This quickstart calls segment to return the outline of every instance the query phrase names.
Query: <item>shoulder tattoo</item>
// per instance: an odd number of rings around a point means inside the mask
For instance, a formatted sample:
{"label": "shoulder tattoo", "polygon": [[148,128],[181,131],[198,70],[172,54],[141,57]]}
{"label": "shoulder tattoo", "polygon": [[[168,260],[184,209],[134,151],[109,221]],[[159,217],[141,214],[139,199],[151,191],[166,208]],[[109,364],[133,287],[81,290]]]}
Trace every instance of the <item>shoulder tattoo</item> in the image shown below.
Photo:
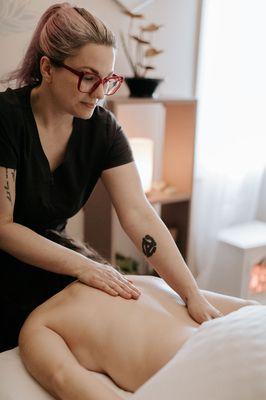
{"label": "shoulder tattoo", "polygon": [[[4,186],[5,191],[6,193],[6,197],[10,202],[12,205],[12,201],[10,189],[8,168],[6,168],[6,182]],[[13,181],[15,181],[15,171],[13,170],[11,170],[11,173]]]}

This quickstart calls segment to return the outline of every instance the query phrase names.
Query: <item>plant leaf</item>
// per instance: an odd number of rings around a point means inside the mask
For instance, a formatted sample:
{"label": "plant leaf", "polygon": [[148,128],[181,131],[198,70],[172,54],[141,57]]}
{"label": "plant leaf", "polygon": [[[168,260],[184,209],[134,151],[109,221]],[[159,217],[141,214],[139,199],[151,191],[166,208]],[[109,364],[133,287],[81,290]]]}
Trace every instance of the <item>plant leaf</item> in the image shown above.
{"label": "plant leaf", "polygon": [[162,50],[158,50],[154,48],[150,48],[148,49],[147,49],[145,53],[145,57],[153,57],[158,55],[162,53],[164,51]]}
{"label": "plant leaf", "polygon": [[123,10],[123,13],[132,18],[140,19],[144,18],[144,15],[142,14],[133,13],[129,11],[125,10],[124,12]]}
{"label": "plant leaf", "polygon": [[159,25],[152,23],[151,24],[141,27],[142,32],[152,32],[156,31],[162,27],[164,25]]}
{"label": "plant leaf", "polygon": [[150,42],[143,39],[139,37],[134,35],[130,35],[130,37],[138,42],[138,43],[143,44],[149,45],[150,43]]}
{"label": "plant leaf", "polygon": [[124,33],[120,31],[120,36],[123,48],[124,48],[125,54],[129,63],[134,74],[136,76],[138,75],[137,70],[134,64],[132,57],[131,57],[127,47],[126,44],[125,39],[123,34]]}

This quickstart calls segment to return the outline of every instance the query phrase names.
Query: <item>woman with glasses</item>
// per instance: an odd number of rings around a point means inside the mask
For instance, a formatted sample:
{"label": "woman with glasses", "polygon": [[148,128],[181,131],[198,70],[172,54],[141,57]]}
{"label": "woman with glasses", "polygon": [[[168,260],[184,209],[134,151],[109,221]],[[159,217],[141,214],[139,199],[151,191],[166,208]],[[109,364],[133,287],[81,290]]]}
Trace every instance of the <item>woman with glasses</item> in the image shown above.
{"label": "woman with glasses", "polygon": [[123,228],[138,248],[146,256],[162,278],[183,298],[192,317],[198,322],[221,315],[203,296],[179,252],[169,232],[146,199],[127,138],[112,113],[97,104],[104,96],[114,94],[122,84],[123,78],[114,72],[116,44],[114,35],[101,21],[84,9],[62,3],[51,6],[40,19],[20,67],[11,73],[5,81],[16,81],[16,88],[0,92],[0,280],[1,286],[0,297],[1,317],[0,352],[15,347],[22,324],[32,310],[76,279],[87,285],[103,291],[110,295],[137,300],[141,293],[135,285],[89,246],[79,242],[68,236],[65,231],[67,220],[78,212],[86,202],[100,177],[108,192]]}

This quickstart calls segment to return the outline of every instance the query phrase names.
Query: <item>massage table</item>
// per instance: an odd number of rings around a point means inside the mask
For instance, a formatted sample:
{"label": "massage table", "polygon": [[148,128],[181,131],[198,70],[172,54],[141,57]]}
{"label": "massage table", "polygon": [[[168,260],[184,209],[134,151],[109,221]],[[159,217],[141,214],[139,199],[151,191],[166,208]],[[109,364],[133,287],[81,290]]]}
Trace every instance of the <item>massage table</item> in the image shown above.
{"label": "massage table", "polygon": [[[193,336],[189,338],[173,358],[133,394],[119,389],[106,375],[95,373],[99,378],[116,390],[122,399],[139,400],[266,400],[266,306],[260,305],[253,305],[242,308],[223,317],[204,322]],[[0,400],[55,400],[26,371],[19,356],[19,349],[17,347],[11,350],[0,353]]]}

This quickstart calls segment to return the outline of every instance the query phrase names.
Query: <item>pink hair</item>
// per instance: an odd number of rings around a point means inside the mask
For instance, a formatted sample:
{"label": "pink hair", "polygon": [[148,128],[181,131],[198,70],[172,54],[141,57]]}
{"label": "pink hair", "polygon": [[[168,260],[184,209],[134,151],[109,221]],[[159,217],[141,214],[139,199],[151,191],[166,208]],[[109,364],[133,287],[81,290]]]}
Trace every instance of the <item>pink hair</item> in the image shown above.
{"label": "pink hair", "polygon": [[111,46],[116,48],[116,40],[114,35],[110,29],[108,29],[102,21],[83,8],[75,7],[66,2],[50,6],[41,17],[34,32],[30,43],[19,68],[9,73],[5,79],[1,79],[0,83],[5,83],[16,80],[16,86],[19,87],[29,84],[41,82],[42,78],[40,70],[40,58],[45,55],[52,59],[59,61],[64,61],[67,57],[75,55],[78,49],[85,44],[90,43]]}

